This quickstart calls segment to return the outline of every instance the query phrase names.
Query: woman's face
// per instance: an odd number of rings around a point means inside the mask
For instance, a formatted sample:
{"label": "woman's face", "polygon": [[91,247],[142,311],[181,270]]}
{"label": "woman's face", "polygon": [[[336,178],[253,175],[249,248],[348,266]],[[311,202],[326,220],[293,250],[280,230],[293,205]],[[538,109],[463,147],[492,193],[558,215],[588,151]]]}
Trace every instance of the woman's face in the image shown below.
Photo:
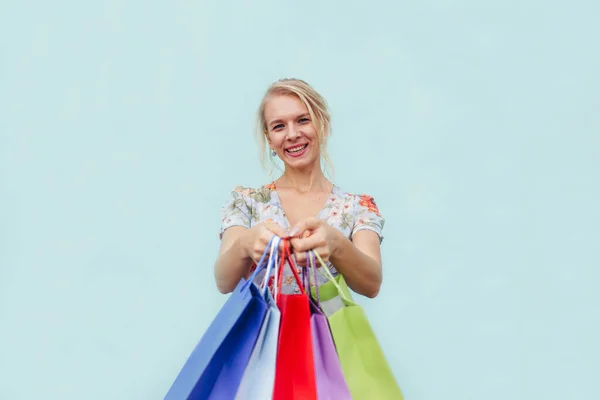
{"label": "woman's face", "polygon": [[320,162],[319,145],[318,136],[307,108],[298,97],[290,95],[274,95],[267,102],[264,111],[264,117],[268,132],[267,138],[270,145],[287,167],[298,168],[303,168]]}

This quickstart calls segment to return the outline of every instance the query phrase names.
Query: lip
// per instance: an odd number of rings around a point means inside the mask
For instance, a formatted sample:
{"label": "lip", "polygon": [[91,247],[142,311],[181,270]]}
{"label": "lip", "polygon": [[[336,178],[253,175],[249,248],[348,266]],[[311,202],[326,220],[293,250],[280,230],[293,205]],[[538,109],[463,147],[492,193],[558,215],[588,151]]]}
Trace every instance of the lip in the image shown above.
{"label": "lip", "polygon": [[[303,143],[305,144],[296,144],[285,149],[285,152],[287,156],[295,158],[299,157],[305,154],[308,148],[308,143]],[[288,149],[294,148],[299,146],[305,146],[304,149],[296,153],[292,153],[288,152]]]}

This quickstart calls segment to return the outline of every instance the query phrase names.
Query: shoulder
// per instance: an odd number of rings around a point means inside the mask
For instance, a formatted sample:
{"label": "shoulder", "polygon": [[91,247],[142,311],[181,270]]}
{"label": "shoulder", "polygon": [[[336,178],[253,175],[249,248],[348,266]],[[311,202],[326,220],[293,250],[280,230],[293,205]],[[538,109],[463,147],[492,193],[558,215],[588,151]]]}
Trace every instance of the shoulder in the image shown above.
{"label": "shoulder", "polygon": [[251,187],[242,185],[238,185],[234,187],[231,191],[231,196],[237,198],[243,199],[248,202],[268,203],[270,201],[273,188],[272,184],[268,184],[258,187]]}
{"label": "shoulder", "polygon": [[354,194],[359,209],[368,211],[378,216],[381,216],[379,209],[375,201],[374,197],[368,194]]}
{"label": "shoulder", "polygon": [[254,189],[250,187],[239,185],[237,186],[236,186],[231,190],[231,194],[239,196],[249,196],[250,194]]}
{"label": "shoulder", "polygon": [[361,193],[355,193],[347,192],[337,188],[338,194],[342,199],[346,203],[350,203],[353,207],[356,212],[367,211],[376,215],[381,216],[379,209],[377,205],[373,196],[369,194]]}

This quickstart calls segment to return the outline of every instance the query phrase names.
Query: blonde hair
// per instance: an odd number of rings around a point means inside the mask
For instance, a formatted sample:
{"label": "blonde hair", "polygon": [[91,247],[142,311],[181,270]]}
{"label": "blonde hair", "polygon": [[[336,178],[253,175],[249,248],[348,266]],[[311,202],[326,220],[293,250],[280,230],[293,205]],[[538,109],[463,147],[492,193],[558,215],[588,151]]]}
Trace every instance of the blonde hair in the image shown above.
{"label": "blonde hair", "polygon": [[[325,162],[325,171],[329,176],[333,175],[333,167],[326,148],[328,138],[331,133],[331,119],[325,99],[306,82],[298,79],[282,79],[272,84],[267,90],[260,104],[258,111],[256,132],[259,143],[260,157],[262,165],[266,167],[265,163],[267,155],[270,160],[272,166],[279,168],[269,150],[269,145],[267,140],[268,130],[264,115],[266,105],[270,97],[274,95],[282,95],[295,96],[300,99],[307,108],[316,130],[318,139],[321,159]],[[271,168],[269,174],[273,173]]]}

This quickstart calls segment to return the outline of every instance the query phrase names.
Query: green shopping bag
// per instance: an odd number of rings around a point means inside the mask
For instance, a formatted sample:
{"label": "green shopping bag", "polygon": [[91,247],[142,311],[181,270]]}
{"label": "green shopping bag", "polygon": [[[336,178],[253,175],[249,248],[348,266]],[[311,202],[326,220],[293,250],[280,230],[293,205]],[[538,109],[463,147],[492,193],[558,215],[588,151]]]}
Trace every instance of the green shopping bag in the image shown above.
{"label": "green shopping bag", "polygon": [[334,277],[318,254],[313,252],[323,267],[318,269],[330,281],[318,287],[322,310],[327,317],[343,372],[352,396],[352,400],[403,400],[404,398],[362,307],[353,301],[348,287],[342,275]]}

